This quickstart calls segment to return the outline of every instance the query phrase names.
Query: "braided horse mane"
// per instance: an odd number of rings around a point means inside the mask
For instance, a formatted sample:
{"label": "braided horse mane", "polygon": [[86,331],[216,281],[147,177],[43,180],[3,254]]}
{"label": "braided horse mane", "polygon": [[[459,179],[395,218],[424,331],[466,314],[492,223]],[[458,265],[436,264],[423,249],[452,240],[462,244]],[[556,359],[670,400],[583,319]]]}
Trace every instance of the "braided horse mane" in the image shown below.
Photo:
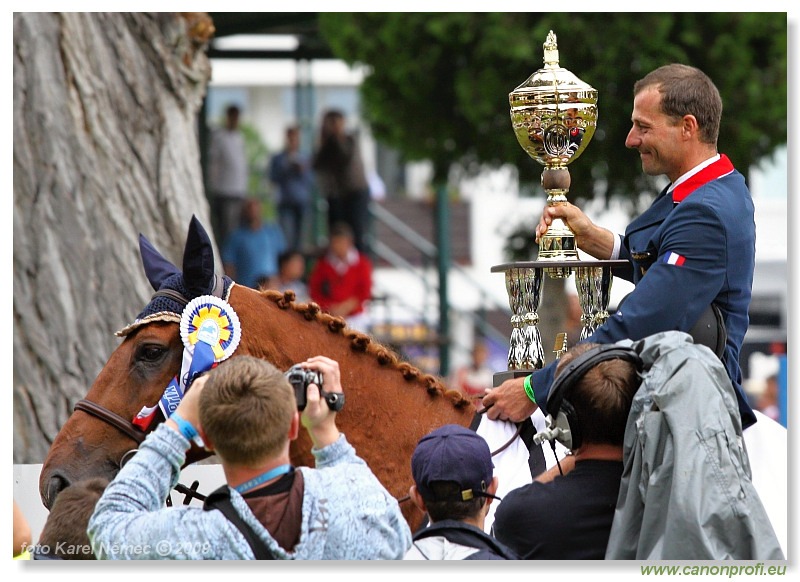
{"label": "braided horse mane", "polygon": [[456,408],[460,409],[471,406],[471,402],[458,390],[450,389],[438,378],[422,371],[408,362],[404,361],[391,349],[375,341],[367,334],[347,328],[345,319],[322,311],[319,305],[314,302],[305,303],[297,302],[294,291],[288,290],[283,292],[269,289],[261,289],[260,294],[273,302],[280,308],[285,310],[290,309],[300,314],[308,321],[315,321],[324,326],[331,332],[345,336],[350,342],[351,349],[356,352],[362,352],[373,356],[381,367],[397,370],[407,382],[418,381],[424,385],[430,396],[441,396],[449,400]]}

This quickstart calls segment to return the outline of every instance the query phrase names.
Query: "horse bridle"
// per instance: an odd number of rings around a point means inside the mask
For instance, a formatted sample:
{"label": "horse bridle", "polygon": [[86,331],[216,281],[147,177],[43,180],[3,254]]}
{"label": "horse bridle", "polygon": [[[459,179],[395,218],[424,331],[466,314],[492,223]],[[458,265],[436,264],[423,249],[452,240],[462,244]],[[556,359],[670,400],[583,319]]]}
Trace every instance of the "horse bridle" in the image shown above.
{"label": "horse bridle", "polygon": [[75,411],[79,410],[89,414],[102,421],[116,428],[121,432],[136,442],[138,447],[144,440],[147,434],[130,421],[100,405],[86,399],[81,399],[74,406]]}
{"label": "horse bridle", "polygon": [[[101,405],[86,399],[81,399],[75,405],[73,410],[76,411],[80,410],[112,426],[136,442],[137,448],[144,440],[147,433],[130,421]],[[179,303],[183,308],[190,302],[185,296],[177,291],[170,289],[164,289],[155,292],[151,298],[151,301],[158,297],[167,297]],[[119,463],[120,467],[124,464],[125,459],[131,451],[129,451],[124,454]]]}
{"label": "horse bridle", "polygon": [[[137,446],[123,454],[118,464],[121,469],[127,461],[138,449],[146,437],[149,431],[144,431],[132,422],[124,418],[120,415],[98,404],[87,399],[81,399],[74,406],[74,411],[80,410],[112,426],[136,442]],[[198,481],[195,481],[190,488],[178,483],[174,486],[175,490],[185,495],[184,504],[186,505],[194,498],[204,501],[206,496],[197,492]],[[171,289],[163,289],[155,292],[151,297],[151,301],[158,297],[166,297],[172,299],[184,307],[189,304],[189,299],[179,292]],[[222,297],[224,290],[224,281],[222,277],[215,276],[215,283],[213,291],[213,296]],[[170,496],[167,500],[167,506],[172,505]],[[157,426],[158,420],[153,426]]]}

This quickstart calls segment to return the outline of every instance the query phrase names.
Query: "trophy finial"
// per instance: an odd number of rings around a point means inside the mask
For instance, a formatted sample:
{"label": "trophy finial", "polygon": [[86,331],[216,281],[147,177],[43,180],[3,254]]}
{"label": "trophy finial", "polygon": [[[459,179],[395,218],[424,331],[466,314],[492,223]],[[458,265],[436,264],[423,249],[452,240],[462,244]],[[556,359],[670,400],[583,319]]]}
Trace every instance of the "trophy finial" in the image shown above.
{"label": "trophy finial", "polygon": [[557,39],[555,33],[550,29],[545,42],[543,45],[544,59],[544,64],[549,67],[557,67],[559,64],[559,55],[557,47]]}

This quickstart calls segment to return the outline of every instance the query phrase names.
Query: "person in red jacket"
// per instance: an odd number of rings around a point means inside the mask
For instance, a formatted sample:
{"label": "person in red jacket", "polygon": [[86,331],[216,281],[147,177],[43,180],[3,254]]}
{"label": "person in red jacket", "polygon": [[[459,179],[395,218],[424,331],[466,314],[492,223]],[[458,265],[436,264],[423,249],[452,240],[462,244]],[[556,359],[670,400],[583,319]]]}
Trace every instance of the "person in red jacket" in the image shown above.
{"label": "person in red jacket", "polygon": [[345,318],[350,328],[367,332],[368,318],[366,303],[371,299],[372,289],[372,264],[368,257],[357,250],[352,229],[346,223],[336,223],[331,227],[328,251],[317,262],[312,269],[309,279],[309,292],[311,300],[319,304],[323,311]]}

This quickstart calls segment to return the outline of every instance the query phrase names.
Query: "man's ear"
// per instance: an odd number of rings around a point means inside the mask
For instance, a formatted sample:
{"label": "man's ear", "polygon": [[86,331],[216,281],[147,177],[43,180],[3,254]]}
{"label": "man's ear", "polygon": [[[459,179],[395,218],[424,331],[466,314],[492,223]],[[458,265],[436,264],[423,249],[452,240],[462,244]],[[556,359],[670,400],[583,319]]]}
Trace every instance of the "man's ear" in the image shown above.
{"label": "man's ear", "polygon": [[199,435],[202,440],[204,445],[204,449],[209,452],[214,452],[214,446],[212,442],[205,432],[202,426],[198,426],[197,429]]}
{"label": "man's ear", "polygon": [[411,499],[414,503],[422,512],[427,513],[427,509],[425,505],[424,501],[422,497],[418,491],[416,485],[412,485],[409,489],[409,495]]}
{"label": "man's ear", "polygon": [[300,414],[296,411],[293,416],[290,426],[288,435],[288,439],[291,441],[297,439],[299,434],[300,424]]}
{"label": "man's ear", "polygon": [[[496,476],[494,476],[491,482],[487,487],[487,492],[492,495],[496,495],[499,483],[499,478]],[[487,502],[487,506],[491,504],[496,499],[490,498],[486,498]]]}
{"label": "man's ear", "polygon": [[699,130],[699,126],[696,117],[693,115],[688,114],[683,116],[681,124],[682,133],[684,137],[689,138],[696,136]]}

